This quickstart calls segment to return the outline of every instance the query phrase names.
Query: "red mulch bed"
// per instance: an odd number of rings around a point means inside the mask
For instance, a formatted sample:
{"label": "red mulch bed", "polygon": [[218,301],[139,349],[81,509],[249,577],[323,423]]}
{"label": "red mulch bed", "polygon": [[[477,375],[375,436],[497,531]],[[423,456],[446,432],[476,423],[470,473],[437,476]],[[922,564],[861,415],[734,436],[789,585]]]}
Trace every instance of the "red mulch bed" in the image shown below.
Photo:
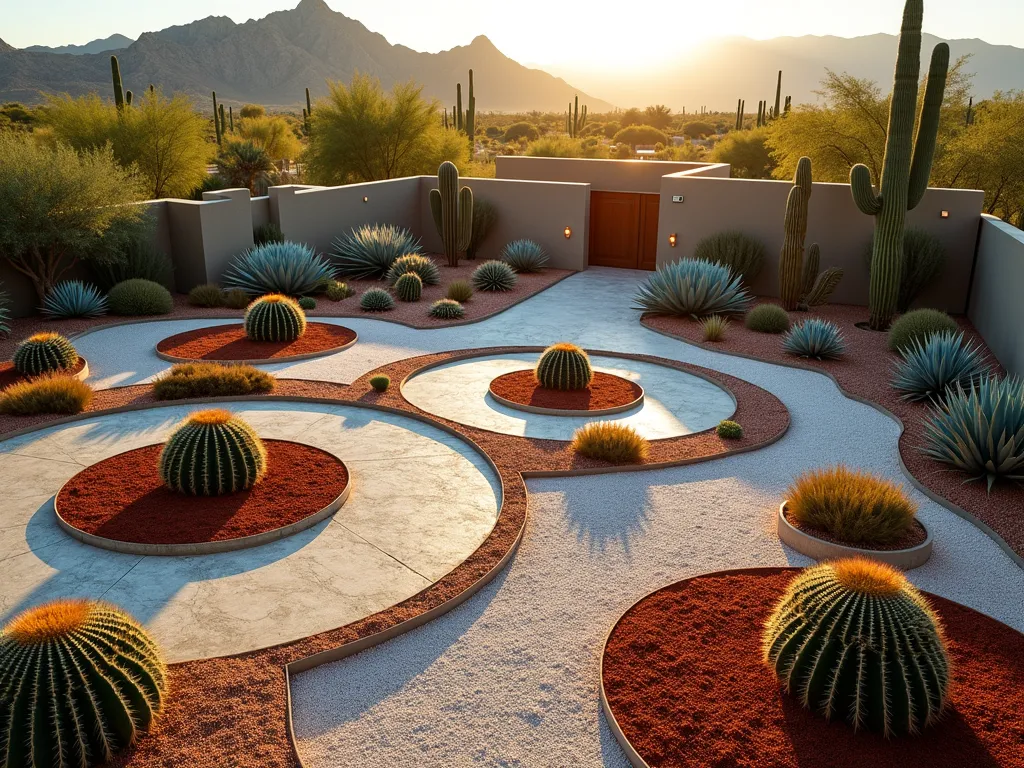
{"label": "red mulch bed", "polygon": [[852,543],[841,539],[827,531],[811,526],[803,524],[794,517],[787,508],[783,513],[786,519],[793,527],[819,539],[836,544],[868,550],[879,551],[894,551],[912,548],[921,544],[927,539],[927,531],[919,521],[915,519],[902,535],[893,541],[885,544],[869,543]]}
{"label": "red mulch bed", "polygon": [[[16,371],[12,362],[8,361],[0,363],[0,391],[9,386],[26,381],[32,378],[24,375]],[[82,371],[86,364],[85,358],[79,356],[79,361],[73,368],[66,371],[66,375],[72,376],[76,375]]]}
{"label": "red mulch bed", "polygon": [[70,525],[89,534],[118,541],[151,544],[186,544],[230,540],[267,532],[301,521],[330,505],[347,488],[349,476],[345,465],[333,455],[314,447],[288,441],[267,440],[268,472],[262,481],[247,491],[215,497],[190,496],[172,491],[163,485],[156,468],[162,445],[153,445],[116,455],[91,466],[76,475],[60,491],[55,502],[61,516]]}
{"label": "red mulch bed", "polygon": [[630,405],[643,395],[643,389],[633,382],[619,376],[595,371],[591,384],[583,390],[555,390],[542,387],[537,382],[533,370],[523,370],[502,375],[492,380],[489,386],[491,393],[517,404],[544,408],[583,411],[596,411]]}
{"label": "red mulch bed", "polygon": [[[989,494],[984,481],[969,482],[966,474],[923,456],[917,449],[923,442],[923,421],[929,410],[929,405],[904,401],[890,385],[893,367],[898,357],[887,348],[887,334],[856,328],[855,323],[867,320],[867,308],[849,305],[827,305],[810,312],[790,312],[793,322],[818,317],[832,321],[840,327],[847,343],[847,352],[841,360],[823,361],[795,357],[782,352],[781,335],[765,334],[747,330],[740,321],[731,324],[723,341],[712,344],[702,343],[699,324],[687,318],[644,315],[640,321],[647,327],[714,351],[741,354],[768,361],[777,361],[799,365],[831,374],[845,391],[879,404],[902,420],[905,428],[898,444],[902,460],[913,477],[928,489],[973,515],[993,529],[1018,555],[1024,556],[1024,531],[1020,510],[1024,509],[1024,485],[1009,482],[997,483]],[[974,341],[987,352],[984,340],[965,317],[956,317],[966,339]],[[993,368],[999,369],[998,362],[989,353],[989,361]],[[761,300],[766,303],[777,303],[771,300]]]}
{"label": "red mulch bed", "polygon": [[918,735],[887,740],[873,733],[857,732],[843,722],[829,722],[801,706],[795,698],[785,693],[769,668],[761,662],[760,629],[798,569],[758,569],[753,571],[712,574],[681,582],[653,593],[627,612],[610,635],[603,661],[603,684],[616,721],[637,752],[652,766],[699,768],[717,767],[744,768],[906,768],[913,765],[934,768],[983,768],[1022,765],[1024,737],[1024,635],[969,608],[935,596],[928,596],[945,625],[953,667],[951,706],[941,721]]}
{"label": "red mulch bed", "polygon": [[331,324],[310,322],[302,336],[291,342],[254,341],[246,337],[243,324],[214,326],[176,334],[157,343],[157,351],[169,356],[190,360],[227,361],[286,359],[293,356],[329,352],[352,342],[356,337],[356,333],[346,327]]}

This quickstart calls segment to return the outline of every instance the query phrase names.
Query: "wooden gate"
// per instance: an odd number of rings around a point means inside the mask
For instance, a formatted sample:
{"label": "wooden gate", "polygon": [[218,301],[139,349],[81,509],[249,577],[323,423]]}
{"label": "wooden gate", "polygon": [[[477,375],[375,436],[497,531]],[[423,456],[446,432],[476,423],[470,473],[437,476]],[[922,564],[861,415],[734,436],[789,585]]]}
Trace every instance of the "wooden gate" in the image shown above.
{"label": "wooden gate", "polygon": [[591,193],[589,251],[588,263],[592,265],[636,269],[655,270],[656,260],[660,195],[651,194],[595,191]]}

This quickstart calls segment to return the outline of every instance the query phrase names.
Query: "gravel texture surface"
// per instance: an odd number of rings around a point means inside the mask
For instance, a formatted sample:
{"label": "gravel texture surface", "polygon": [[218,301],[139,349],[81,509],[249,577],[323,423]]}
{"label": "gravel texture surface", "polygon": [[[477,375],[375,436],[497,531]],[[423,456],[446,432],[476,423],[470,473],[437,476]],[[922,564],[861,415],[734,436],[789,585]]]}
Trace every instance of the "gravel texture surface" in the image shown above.
{"label": "gravel texture surface", "polygon": [[538,383],[533,370],[523,370],[502,375],[492,380],[488,388],[491,393],[517,404],[554,409],[590,411],[627,406],[639,399],[644,392],[638,384],[622,377],[596,371],[590,385],[583,389],[573,390],[561,390],[545,388]]}
{"label": "gravel texture surface", "polygon": [[303,335],[294,341],[288,342],[254,341],[248,338],[243,325],[234,324],[183,332],[162,340],[156,346],[158,351],[170,357],[186,360],[220,361],[224,362],[237,361],[286,359],[295,356],[321,353],[326,355],[354,341],[357,334],[346,327],[327,323],[309,322]]}

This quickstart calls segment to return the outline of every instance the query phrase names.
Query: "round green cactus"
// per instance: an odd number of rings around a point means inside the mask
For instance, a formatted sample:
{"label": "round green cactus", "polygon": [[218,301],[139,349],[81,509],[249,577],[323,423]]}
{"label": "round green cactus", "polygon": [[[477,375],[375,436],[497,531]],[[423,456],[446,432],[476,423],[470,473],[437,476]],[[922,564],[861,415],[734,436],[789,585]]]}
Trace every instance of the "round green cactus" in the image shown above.
{"label": "round green cactus", "polygon": [[423,283],[420,277],[412,271],[399,277],[394,286],[397,297],[404,302],[415,302],[420,300],[422,292]]}
{"label": "round green cactus", "polygon": [[302,310],[307,311],[316,309],[317,303],[315,298],[307,296],[302,296],[297,302]]}
{"label": "round green cactus", "polygon": [[287,342],[294,341],[303,335],[306,329],[306,320],[304,312],[297,302],[282,294],[269,294],[259,298],[250,304],[245,312],[244,323],[246,335],[254,341],[279,342]]}
{"label": "round green cactus", "polygon": [[478,266],[471,275],[472,284],[477,290],[484,291],[504,292],[511,291],[517,283],[517,275],[509,265],[500,261],[487,261]]}
{"label": "round green cactus", "polygon": [[370,288],[363,293],[360,298],[360,306],[363,311],[372,312],[382,312],[394,309],[394,299],[388,291],[382,288]]}
{"label": "round green cactus", "polygon": [[68,339],[58,333],[44,332],[32,335],[18,345],[13,357],[13,363],[16,370],[23,375],[34,376],[53,371],[73,369],[78,363],[79,357],[74,347]]}
{"label": "round green cactus", "polygon": [[133,618],[109,604],[78,600],[52,602],[25,611],[0,630],[0,766],[46,766],[56,768],[81,768],[108,762],[117,751],[134,743],[161,711],[167,691],[167,671],[156,644]]}
{"label": "round green cactus", "polygon": [[536,380],[540,386],[547,389],[568,390],[581,390],[589,386],[593,378],[593,372],[589,358],[585,351],[574,345],[560,342],[550,347],[543,352],[535,368]]}
{"label": "round green cactus", "polygon": [[250,425],[225,410],[213,409],[194,413],[180,425],[168,439],[159,457],[159,474],[164,483],[174,491],[199,496],[219,496],[249,489],[263,478],[267,470],[267,454],[264,445]]}
{"label": "round green cactus", "polygon": [[465,310],[460,302],[450,299],[441,299],[433,303],[429,310],[430,316],[439,319],[448,320],[461,319],[465,314]]}
{"label": "round green cactus", "polygon": [[871,560],[852,559],[820,564],[804,571],[791,584],[766,624],[763,639],[763,658],[788,689],[806,707],[829,718],[843,718],[856,729],[864,728],[890,736],[916,732],[935,721],[946,706],[950,677],[950,664],[939,622],[927,602],[896,568]]}
{"label": "round green cactus", "polygon": [[387,279],[393,286],[402,275],[411,272],[419,276],[424,285],[437,285],[440,281],[440,271],[436,263],[430,258],[415,253],[403,255],[394,261],[387,273]]}

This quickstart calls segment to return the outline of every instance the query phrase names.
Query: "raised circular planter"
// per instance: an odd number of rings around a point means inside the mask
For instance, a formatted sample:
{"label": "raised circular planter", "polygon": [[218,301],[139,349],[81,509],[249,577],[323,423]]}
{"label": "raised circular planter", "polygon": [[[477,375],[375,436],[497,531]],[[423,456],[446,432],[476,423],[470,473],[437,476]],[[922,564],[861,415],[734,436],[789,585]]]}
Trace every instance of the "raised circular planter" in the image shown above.
{"label": "raised circular planter", "polygon": [[[532,370],[527,369],[504,374],[492,380],[487,391],[496,402],[513,409],[531,413],[558,416],[597,416],[621,413],[637,408],[644,402],[644,390],[640,385],[616,375],[596,371],[591,385],[584,390],[554,390],[543,388],[537,384]],[[595,407],[574,407],[578,405],[588,405],[592,399],[602,404]],[[566,407],[555,405],[560,401],[564,402]],[[519,397],[511,396],[513,392]]]}
{"label": "raised circular planter", "polygon": [[863,557],[886,563],[904,570],[909,570],[923,565],[931,556],[933,549],[933,539],[930,531],[919,519],[917,522],[925,532],[925,540],[916,546],[904,549],[871,549],[836,543],[815,536],[792,525],[785,516],[786,501],[779,506],[777,526],[778,534],[783,542],[800,553],[817,560],[832,560],[851,557]]}
{"label": "raised circular planter", "polygon": [[[0,364],[0,390],[12,385],[25,381],[29,381],[37,377],[25,376],[14,369],[13,361],[6,361]],[[66,375],[72,378],[83,381],[88,378],[90,372],[88,362],[85,357],[79,356],[79,361],[74,368],[66,371]]]}
{"label": "raised circular planter", "polygon": [[341,351],[356,343],[358,336],[356,332],[346,327],[329,323],[309,322],[304,335],[293,342],[258,342],[248,339],[242,323],[210,326],[173,335],[160,341],[155,348],[157,356],[170,362],[211,362],[245,364],[259,364],[289,362],[315,358],[330,355]]}
{"label": "raised circular planter", "polygon": [[[325,451],[293,441],[266,440],[270,469],[263,481],[250,490],[219,497],[199,497],[176,493],[161,485],[155,463],[163,444],[152,445],[112,456],[83,470],[64,484],[53,501],[58,525],[72,537],[91,546],[128,554],[166,556],[192,556],[234,551],[270,543],[313,527],[339,510],[351,494],[352,478],[343,461]],[[183,517],[186,525],[194,520],[197,529],[188,531],[189,542],[177,529],[155,530],[157,524],[176,515]],[[271,525],[264,513],[283,495],[291,504],[281,515],[285,525]],[[236,522],[235,534],[211,527],[219,515],[225,516],[223,523]],[[293,485],[297,482],[310,489],[306,495],[296,499]],[[121,494],[106,505],[107,490],[120,485]],[[335,484],[333,488],[313,484],[316,479]],[[97,496],[102,496],[101,511],[96,512]],[[303,501],[310,504],[309,510],[302,510]],[[162,537],[165,541],[142,541]],[[205,538],[199,533],[207,526]],[[303,471],[309,476],[297,477]]]}

